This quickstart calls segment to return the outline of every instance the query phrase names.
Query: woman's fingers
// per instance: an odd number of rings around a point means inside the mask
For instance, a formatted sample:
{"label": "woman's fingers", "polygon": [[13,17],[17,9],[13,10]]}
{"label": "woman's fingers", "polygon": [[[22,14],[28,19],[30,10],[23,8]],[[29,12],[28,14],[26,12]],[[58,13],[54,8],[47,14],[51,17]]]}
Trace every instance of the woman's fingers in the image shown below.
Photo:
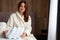
{"label": "woman's fingers", "polygon": [[23,38],[27,36],[26,33],[24,33],[20,36]]}
{"label": "woman's fingers", "polygon": [[6,33],[9,31],[3,31],[3,33],[2,33],[5,38],[6,34]]}

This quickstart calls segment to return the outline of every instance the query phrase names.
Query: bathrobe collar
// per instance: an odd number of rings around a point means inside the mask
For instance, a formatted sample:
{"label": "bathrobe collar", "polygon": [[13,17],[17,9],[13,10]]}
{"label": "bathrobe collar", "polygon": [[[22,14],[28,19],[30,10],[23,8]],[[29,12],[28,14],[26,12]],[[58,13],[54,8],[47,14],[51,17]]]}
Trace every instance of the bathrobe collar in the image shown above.
{"label": "bathrobe collar", "polygon": [[16,12],[17,16],[24,22],[24,16],[23,14],[22,18],[19,12]]}
{"label": "bathrobe collar", "polygon": [[16,12],[16,13],[19,17],[23,19],[24,18],[24,14],[22,17],[19,12]]}

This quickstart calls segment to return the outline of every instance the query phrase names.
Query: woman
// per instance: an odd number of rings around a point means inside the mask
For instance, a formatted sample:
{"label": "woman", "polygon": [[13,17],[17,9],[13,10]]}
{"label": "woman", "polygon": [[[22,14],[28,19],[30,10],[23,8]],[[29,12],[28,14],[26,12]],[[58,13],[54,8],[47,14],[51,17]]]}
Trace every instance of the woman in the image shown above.
{"label": "woman", "polygon": [[16,28],[20,27],[24,27],[25,28],[24,31],[20,37],[24,40],[36,40],[36,39],[31,33],[32,29],[31,24],[31,18],[28,14],[28,7],[26,3],[26,1],[20,1],[18,5],[18,11],[15,13],[11,14],[11,15],[7,23],[6,31],[3,32],[6,34],[8,30],[12,27],[18,27]]}

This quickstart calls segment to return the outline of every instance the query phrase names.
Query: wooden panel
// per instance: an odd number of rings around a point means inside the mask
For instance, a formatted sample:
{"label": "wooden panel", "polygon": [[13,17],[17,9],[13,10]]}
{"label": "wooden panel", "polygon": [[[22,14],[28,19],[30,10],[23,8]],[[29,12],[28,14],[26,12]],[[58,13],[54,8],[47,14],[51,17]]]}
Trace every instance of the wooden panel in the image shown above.
{"label": "wooden panel", "polygon": [[41,33],[42,28],[43,29],[47,29],[48,16],[48,1],[50,0],[33,0],[32,3],[33,1],[32,5],[32,9],[35,16],[35,32],[34,33],[38,35],[42,34]]}
{"label": "wooden panel", "polygon": [[17,11],[17,5],[20,0],[0,0],[0,5],[1,3],[0,8],[1,11],[0,12],[11,12],[15,11],[13,12]]}

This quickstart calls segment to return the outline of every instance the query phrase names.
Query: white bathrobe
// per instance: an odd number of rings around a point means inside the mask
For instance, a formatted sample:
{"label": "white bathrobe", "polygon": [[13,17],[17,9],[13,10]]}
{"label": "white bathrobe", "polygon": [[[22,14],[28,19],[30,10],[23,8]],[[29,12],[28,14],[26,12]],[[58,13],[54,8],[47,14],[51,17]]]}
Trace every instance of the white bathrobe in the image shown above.
{"label": "white bathrobe", "polygon": [[26,40],[36,40],[36,38],[32,35],[34,34],[31,34],[32,29],[31,24],[31,17],[29,16],[28,22],[25,22],[24,20],[24,16],[21,17],[20,13],[19,12],[13,13],[10,15],[9,21],[8,19],[6,30],[8,30],[12,27],[18,27],[16,28],[21,27],[21,28],[24,27],[24,31],[27,35],[27,37],[21,39]]}

